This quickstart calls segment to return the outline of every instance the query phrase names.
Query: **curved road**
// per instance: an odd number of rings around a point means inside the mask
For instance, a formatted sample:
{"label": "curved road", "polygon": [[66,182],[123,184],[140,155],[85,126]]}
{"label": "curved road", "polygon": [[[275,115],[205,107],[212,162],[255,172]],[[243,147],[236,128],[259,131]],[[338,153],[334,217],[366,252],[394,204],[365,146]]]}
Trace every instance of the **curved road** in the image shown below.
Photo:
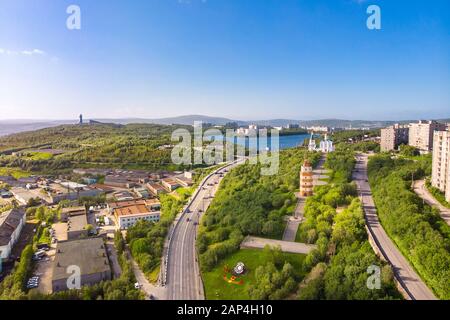
{"label": "curved road", "polygon": [[170,300],[200,300],[204,299],[203,285],[200,274],[196,251],[196,241],[197,227],[203,212],[205,212],[218,188],[223,177],[229,170],[238,165],[243,163],[246,159],[240,159],[217,170],[208,176],[200,185],[186,209],[177,221],[169,243],[166,286],[168,291],[166,296]]}
{"label": "curved road", "polygon": [[399,282],[408,295],[411,300],[437,300],[433,293],[422,280],[386,233],[379,221],[374,202],[372,196],[370,186],[368,182],[367,171],[368,155],[360,153],[357,157],[357,161],[353,177],[358,187],[362,202],[365,216],[366,224],[380,251],[384,257],[392,266],[396,277]]}
{"label": "curved road", "polygon": [[430,193],[426,187],[425,182],[424,180],[416,180],[418,181],[414,181],[414,190],[417,195],[421,198],[429,205],[432,207],[436,207],[440,212],[440,214],[443,220],[449,225],[450,225],[450,209],[444,206],[438,201],[434,198],[434,196]]}

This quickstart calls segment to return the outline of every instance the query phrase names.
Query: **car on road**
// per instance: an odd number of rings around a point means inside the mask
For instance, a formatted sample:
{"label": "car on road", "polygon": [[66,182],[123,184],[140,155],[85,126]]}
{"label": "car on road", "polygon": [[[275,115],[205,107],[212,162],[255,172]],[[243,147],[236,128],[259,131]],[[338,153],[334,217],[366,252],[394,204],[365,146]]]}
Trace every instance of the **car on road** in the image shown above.
{"label": "car on road", "polygon": [[134,285],[135,289],[141,289],[142,287],[142,285],[138,282],[137,281]]}

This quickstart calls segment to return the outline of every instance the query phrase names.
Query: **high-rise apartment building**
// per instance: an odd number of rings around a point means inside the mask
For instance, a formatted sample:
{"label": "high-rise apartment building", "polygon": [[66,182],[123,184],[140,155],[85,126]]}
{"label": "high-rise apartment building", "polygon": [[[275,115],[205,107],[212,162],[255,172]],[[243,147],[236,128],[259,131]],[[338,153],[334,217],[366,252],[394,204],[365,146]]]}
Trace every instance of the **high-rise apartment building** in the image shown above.
{"label": "high-rise apartment building", "polygon": [[447,129],[447,131],[434,131],[432,169],[432,185],[440,190],[445,193],[446,200],[450,202],[450,133]]}
{"label": "high-rise apartment building", "polygon": [[396,150],[400,144],[404,144],[408,143],[409,134],[409,130],[408,126],[398,125],[400,124],[395,124],[381,130],[381,140],[380,145],[381,151],[387,151]]}
{"label": "high-rise apartment building", "polygon": [[410,123],[409,128],[409,140],[408,144],[418,149],[422,153],[426,153],[430,152],[433,148],[433,140],[434,134],[433,136],[434,131],[442,131],[446,129],[446,124],[435,122],[437,121],[429,121],[421,120],[417,123]]}

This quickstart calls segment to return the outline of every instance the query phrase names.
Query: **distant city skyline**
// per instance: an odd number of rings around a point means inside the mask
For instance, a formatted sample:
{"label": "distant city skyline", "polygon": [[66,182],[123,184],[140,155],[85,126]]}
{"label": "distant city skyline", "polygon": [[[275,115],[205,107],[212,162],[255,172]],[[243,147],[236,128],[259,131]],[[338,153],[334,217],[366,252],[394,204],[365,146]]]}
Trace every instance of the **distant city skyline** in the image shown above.
{"label": "distant city skyline", "polygon": [[[243,121],[277,119],[308,120],[325,119],[366,120],[400,120],[450,118],[450,2],[445,0],[427,1],[367,1],[363,0],[313,1],[287,0],[246,1],[234,0],[157,0],[142,2],[101,0],[53,1],[0,0],[0,119],[66,120],[77,119],[80,113],[87,119],[147,118],[152,119],[197,114]],[[371,3],[381,7],[382,30],[370,30],[366,28],[367,8]],[[66,29],[67,7],[74,3],[81,8],[81,30]]]}

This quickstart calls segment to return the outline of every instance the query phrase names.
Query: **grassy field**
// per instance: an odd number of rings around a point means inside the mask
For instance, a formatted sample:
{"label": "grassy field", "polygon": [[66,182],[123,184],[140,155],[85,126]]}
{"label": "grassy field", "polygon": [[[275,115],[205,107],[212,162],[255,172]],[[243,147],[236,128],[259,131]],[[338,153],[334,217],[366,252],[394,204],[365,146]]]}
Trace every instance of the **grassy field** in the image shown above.
{"label": "grassy field", "polygon": [[[211,272],[207,272],[202,274],[205,290],[206,299],[211,300],[241,300],[250,299],[248,293],[248,289],[254,281],[255,271],[258,267],[271,261],[270,253],[266,252],[265,250],[251,249],[241,249],[224,260],[215,268]],[[247,269],[247,273],[238,280],[243,280],[243,284],[238,284],[230,283],[223,279],[225,274],[229,280],[232,274],[224,272],[226,267],[232,269],[239,262],[243,262]],[[291,264],[298,273],[296,276],[301,279],[304,275],[300,271],[305,255],[297,254],[284,253],[285,260]]]}
{"label": "grassy field", "polygon": [[160,265],[153,270],[153,271],[148,274],[147,273],[147,278],[152,284],[156,284],[157,283],[160,271]]}
{"label": "grassy field", "polygon": [[30,152],[27,156],[28,159],[36,161],[41,160],[49,160],[53,158],[53,156],[51,153],[45,152]]}
{"label": "grassy field", "polygon": [[175,191],[177,194],[181,196],[186,195],[188,197],[192,195],[195,190],[195,188],[193,187],[184,187],[182,188],[177,188]]}
{"label": "grassy field", "polygon": [[0,175],[7,176],[9,175],[12,176],[17,179],[30,176],[30,173],[27,172],[19,168],[1,167],[0,168]]}

